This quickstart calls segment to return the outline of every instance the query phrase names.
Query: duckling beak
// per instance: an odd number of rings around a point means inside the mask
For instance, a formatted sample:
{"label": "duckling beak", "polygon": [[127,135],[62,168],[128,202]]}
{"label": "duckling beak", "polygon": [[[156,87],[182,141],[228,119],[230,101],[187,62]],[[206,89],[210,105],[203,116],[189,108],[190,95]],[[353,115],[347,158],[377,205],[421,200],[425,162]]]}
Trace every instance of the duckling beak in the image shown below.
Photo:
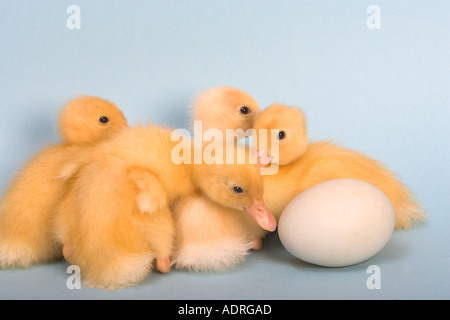
{"label": "duckling beak", "polygon": [[257,163],[260,168],[264,168],[269,164],[271,163],[272,159],[272,157],[267,155],[267,153],[265,149],[261,149],[263,150],[257,150],[256,154],[257,156]]}
{"label": "duckling beak", "polygon": [[261,200],[257,200],[249,207],[243,209],[250,214],[253,217],[260,227],[264,229],[269,231],[273,231],[276,229],[277,223],[274,217],[270,212],[263,201]]}

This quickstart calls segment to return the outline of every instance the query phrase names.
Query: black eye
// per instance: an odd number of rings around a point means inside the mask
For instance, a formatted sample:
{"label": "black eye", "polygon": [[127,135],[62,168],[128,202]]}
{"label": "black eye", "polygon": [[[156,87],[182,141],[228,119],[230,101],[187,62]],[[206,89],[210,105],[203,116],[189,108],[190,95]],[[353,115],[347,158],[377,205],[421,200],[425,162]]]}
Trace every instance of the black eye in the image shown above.
{"label": "black eye", "polygon": [[246,106],[242,106],[240,109],[240,111],[241,113],[246,115],[247,114],[250,112],[249,108]]}
{"label": "black eye", "polygon": [[103,124],[105,124],[109,122],[109,118],[105,116],[103,116],[99,118],[99,122]]}
{"label": "black eye", "polygon": [[243,189],[242,188],[238,186],[234,186],[233,189],[234,192],[239,194],[242,193],[243,193]]}
{"label": "black eye", "polygon": [[278,139],[280,140],[284,139],[286,135],[285,131],[280,131],[278,135]]}

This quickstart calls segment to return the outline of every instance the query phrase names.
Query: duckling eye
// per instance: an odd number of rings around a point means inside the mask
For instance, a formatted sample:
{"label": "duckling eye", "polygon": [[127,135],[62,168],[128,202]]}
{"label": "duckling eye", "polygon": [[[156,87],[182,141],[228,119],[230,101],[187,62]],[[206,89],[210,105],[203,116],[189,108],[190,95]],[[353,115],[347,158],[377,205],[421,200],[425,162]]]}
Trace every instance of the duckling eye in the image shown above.
{"label": "duckling eye", "polygon": [[103,116],[99,118],[99,122],[103,124],[105,124],[109,122],[109,118],[105,116]]}
{"label": "duckling eye", "polygon": [[248,107],[247,106],[243,106],[240,108],[240,112],[245,115],[249,113],[250,111]]}
{"label": "duckling eye", "polygon": [[243,193],[244,190],[240,187],[239,186],[235,186],[234,185],[233,190],[235,193],[239,194]]}
{"label": "duckling eye", "polygon": [[280,140],[284,139],[286,135],[285,131],[280,131],[278,135],[278,140]]}

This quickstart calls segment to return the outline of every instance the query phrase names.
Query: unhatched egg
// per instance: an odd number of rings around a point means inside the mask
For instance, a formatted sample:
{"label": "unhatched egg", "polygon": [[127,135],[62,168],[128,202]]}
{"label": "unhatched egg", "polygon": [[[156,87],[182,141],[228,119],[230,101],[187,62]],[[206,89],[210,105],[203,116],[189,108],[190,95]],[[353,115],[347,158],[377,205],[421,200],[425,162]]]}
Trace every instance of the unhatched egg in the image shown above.
{"label": "unhatched egg", "polygon": [[390,238],[394,229],[395,220],[394,211],[391,203],[384,193],[372,185],[359,180],[343,179],[337,179],[318,184],[304,191],[291,201],[284,210],[279,220],[278,231],[280,239],[284,247],[292,254],[303,261],[327,267],[341,267],[359,263],[370,258],[379,252],[386,244]]}

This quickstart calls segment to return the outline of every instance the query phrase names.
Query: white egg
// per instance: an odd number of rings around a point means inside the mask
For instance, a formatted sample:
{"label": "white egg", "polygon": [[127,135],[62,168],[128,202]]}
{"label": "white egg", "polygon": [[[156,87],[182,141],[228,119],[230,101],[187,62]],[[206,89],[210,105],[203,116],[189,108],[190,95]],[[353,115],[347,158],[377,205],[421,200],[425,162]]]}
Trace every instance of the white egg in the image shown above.
{"label": "white egg", "polygon": [[283,246],[292,254],[298,258],[307,262],[328,267],[342,267],[359,263],[372,257],[384,247],[393,233],[395,221],[394,211],[391,202],[382,191],[370,184],[358,180],[344,179],[337,179],[318,184],[302,192],[287,205],[279,219],[278,233]]}

